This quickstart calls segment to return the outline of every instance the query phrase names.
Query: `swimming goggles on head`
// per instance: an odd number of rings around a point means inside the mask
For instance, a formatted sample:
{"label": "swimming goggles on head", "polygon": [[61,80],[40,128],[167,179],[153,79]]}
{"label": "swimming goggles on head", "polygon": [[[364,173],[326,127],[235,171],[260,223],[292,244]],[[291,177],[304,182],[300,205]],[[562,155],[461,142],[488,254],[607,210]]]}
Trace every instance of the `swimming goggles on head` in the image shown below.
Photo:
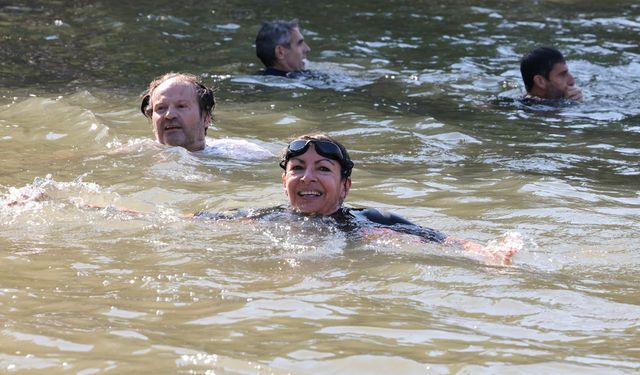
{"label": "swimming goggles on head", "polygon": [[292,158],[304,154],[308,149],[310,144],[314,145],[316,152],[320,155],[339,162],[342,167],[342,175],[347,178],[351,173],[354,164],[351,160],[347,159],[338,145],[330,141],[310,139],[308,140],[301,139],[292,141],[287,147],[286,153],[280,163],[280,166],[284,169],[286,169],[286,163]]}

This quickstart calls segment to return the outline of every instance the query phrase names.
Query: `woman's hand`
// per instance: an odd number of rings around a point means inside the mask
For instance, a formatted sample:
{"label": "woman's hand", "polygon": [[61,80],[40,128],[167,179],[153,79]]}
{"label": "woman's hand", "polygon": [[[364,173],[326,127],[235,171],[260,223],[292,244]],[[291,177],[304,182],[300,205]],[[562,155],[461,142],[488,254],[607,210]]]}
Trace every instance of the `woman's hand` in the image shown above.
{"label": "woman's hand", "polygon": [[501,240],[493,240],[483,246],[483,245],[470,241],[453,237],[449,237],[445,240],[445,244],[461,246],[465,250],[471,253],[477,254],[482,256],[488,264],[508,265],[512,265],[512,258],[523,246],[522,236],[516,232],[509,232]]}
{"label": "woman's hand", "polygon": [[8,195],[4,203],[8,206],[14,206],[27,203],[33,201],[41,201],[47,199],[48,196],[46,192],[42,187],[29,185],[19,189],[13,189]]}

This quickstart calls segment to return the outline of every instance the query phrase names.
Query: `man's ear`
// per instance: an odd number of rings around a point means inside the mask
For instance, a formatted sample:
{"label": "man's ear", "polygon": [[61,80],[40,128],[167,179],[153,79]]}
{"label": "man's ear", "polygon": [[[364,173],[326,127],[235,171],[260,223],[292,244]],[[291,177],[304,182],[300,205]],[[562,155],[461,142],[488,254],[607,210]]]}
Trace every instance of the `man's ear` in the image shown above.
{"label": "man's ear", "polygon": [[277,45],[275,48],[275,55],[278,60],[280,60],[284,58],[285,56],[285,47],[281,45]]}
{"label": "man's ear", "polygon": [[535,75],[533,78],[534,85],[539,87],[543,89],[546,89],[547,81],[542,75]]}
{"label": "man's ear", "polygon": [[152,112],[153,112],[151,107],[150,106],[150,94],[146,94],[142,99],[141,105],[140,110],[141,108],[141,111],[145,117],[151,118]]}
{"label": "man's ear", "polygon": [[207,113],[206,112],[203,116],[204,131],[206,136],[206,134],[207,130],[211,123],[212,119],[212,118],[211,114]]}

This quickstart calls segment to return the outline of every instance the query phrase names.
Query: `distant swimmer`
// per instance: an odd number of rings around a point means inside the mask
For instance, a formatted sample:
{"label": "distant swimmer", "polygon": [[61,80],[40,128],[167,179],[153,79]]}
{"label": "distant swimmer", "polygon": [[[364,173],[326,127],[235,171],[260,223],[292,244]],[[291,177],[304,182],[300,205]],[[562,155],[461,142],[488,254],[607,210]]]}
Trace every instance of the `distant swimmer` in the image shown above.
{"label": "distant swimmer", "polygon": [[255,43],[257,56],[265,66],[264,75],[277,76],[295,78],[310,74],[309,70],[304,70],[305,66],[305,60],[311,49],[305,41],[300,31],[297,20],[286,21],[276,20],[277,21],[264,22],[257,35]]}
{"label": "distant swimmer", "polygon": [[258,145],[244,140],[222,139],[214,140],[207,143],[206,134],[212,120],[213,110],[215,106],[215,98],[213,90],[207,87],[194,75],[182,73],[167,73],[151,82],[148,89],[143,96],[140,110],[150,120],[156,140],[163,145],[182,147],[190,151],[203,151],[224,156],[230,156],[248,159],[262,159],[274,156],[271,152]]}
{"label": "distant swimmer", "polygon": [[527,93],[523,98],[523,102],[528,103],[547,102],[545,101],[562,99],[577,102],[581,102],[583,98],[581,90],[576,86],[574,78],[570,72],[564,57],[558,50],[548,47],[541,47],[531,50],[522,57],[520,67],[521,73]]}
{"label": "distant swimmer", "polygon": [[281,206],[249,212],[237,212],[233,214],[225,214],[206,212],[196,213],[196,217],[218,220],[236,219],[293,220],[297,217],[317,218],[322,223],[335,226],[337,229],[363,237],[383,233],[402,233],[415,236],[424,241],[456,246],[468,252],[478,254],[491,263],[510,264],[512,256],[522,247],[515,241],[498,243],[490,246],[485,246],[469,241],[449,236],[437,230],[420,226],[392,213],[383,212],[373,208],[351,208],[343,204],[352,184],[351,174],[354,164],[344,146],[333,138],[323,134],[310,134],[298,137],[287,146],[279,164],[284,170],[281,178],[285,194],[289,200],[289,206]]}

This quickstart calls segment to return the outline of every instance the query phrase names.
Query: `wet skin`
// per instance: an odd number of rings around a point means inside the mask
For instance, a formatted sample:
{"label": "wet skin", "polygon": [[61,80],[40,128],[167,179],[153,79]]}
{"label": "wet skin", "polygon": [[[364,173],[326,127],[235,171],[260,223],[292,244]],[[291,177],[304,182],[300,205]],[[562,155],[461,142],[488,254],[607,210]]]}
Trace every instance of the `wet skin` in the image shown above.
{"label": "wet skin", "polygon": [[282,181],[284,188],[293,209],[298,212],[328,216],[339,209],[348,192],[351,185],[350,177],[342,179],[341,166],[338,161],[324,157],[316,152],[314,145],[310,145],[305,153],[291,158],[286,165],[286,169],[282,176]]}
{"label": "wet skin", "polygon": [[150,99],[153,111],[152,116],[152,124],[155,136],[158,142],[166,145],[183,147],[190,151],[202,150],[205,146],[205,132],[210,122],[210,115],[201,113],[195,89],[191,83],[176,78],[165,81],[155,89]]}

